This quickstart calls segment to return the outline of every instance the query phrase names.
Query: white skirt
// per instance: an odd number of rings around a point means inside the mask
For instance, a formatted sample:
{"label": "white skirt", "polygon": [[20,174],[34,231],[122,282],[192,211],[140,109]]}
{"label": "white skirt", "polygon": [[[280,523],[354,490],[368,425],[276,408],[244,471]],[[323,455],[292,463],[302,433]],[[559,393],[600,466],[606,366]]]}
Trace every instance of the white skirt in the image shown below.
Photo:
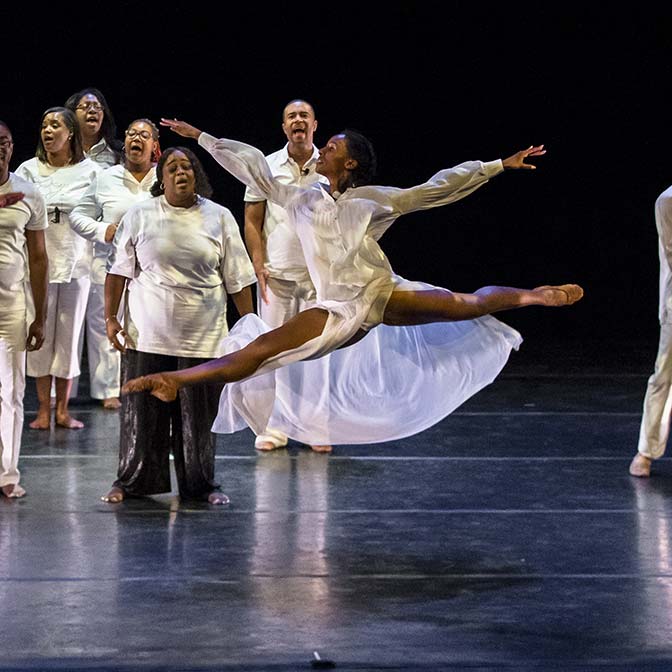
{"label": "white skirt", "polygon": [[[506,363],[512,349],[518,349],[523,339],[517,331],[491,316],[466,321],[438,323],[406,327],[377,326],[355,345],[338,350],[318,359],[295,361],[240,382],[226,385],[220,397],[219,412],[212,428],[213,433],[231,433],[249,427],[258,435],[270,426],[297,441],[313,445],[364,444],[391,441],[412,435],[431,427],[496,378]],[[223,343],[225,353],[237,350],[271,328],[251,313],[238,321]],[[292,351],[282,355],[283,364],[300,353]],[[419,283],[408,283],[408,289],[420,289]]]}

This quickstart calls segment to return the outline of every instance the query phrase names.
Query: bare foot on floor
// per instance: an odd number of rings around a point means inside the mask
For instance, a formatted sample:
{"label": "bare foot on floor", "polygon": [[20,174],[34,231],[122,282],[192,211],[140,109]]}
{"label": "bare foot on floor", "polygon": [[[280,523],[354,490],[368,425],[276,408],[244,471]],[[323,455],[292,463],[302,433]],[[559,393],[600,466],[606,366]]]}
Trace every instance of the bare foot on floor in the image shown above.
{"label": "bare foot on floor", "polygon": [[208,503],[215,505],[225,505],[230,503],[230,498],[226,495],[218,491],[212,491],[208,496]]}
{"label": "bare foot on floor", "polygon": [[37,416],[35,420],[28,424],[31,429],[46,430],[50,429],[50,425],[51,417],[50,410],[46,410],[44,411],[38,410]]}
{"label": "bare foot on floor", "polygon": [[270,441],[260,441],[255,443],[255,448],[260,451],[267,452],[275,450],[282,449],[286,448],[286,445],[278,445]]}
{"label": "bare foot on floor", "polygon": [[113,486],[109,492],[105,495],[101,496],[101,500],[105,502],[112,503],[119,503],[123,501],[125,493],[122,489],[115,486]]}
{"label": "bare foot on floor", "polygon": [[121,406],[120,400],[116,397],[109,397],[111,398],[106,398],[102,401],[102,405],[104,409],[109,410],[118,410]]}
{"label": "bare foot on floor", "polygon": [[313,452],[320,453],[331,453],[333,449],[331,445],[312,445],[311,448]]}
{"label": "bare foot on floor", "polygon": [[5,497],[12,498],[21,498],[25,496],[26,492],[24,488],[18,484],[11,484],[3,486],[0,489]]}
{"label": "bare foot on floor", "polygon": [[80,421],[75,419],[68,414],[63,415],[57,414],[56,417],[56,425],[62,427],[70,429],[80,429],[84,428],[84,424]]}
{"label": "bare foot on floor", "polygon": [[146,391],[149,392],[160,400],[166,402],[174,401],[177,396],[178,387],[170,377],[165,374],[159,373],[139,377],[128,381],[123,387],[121,391],[122,395]]}
{"label": "bare foot on floor", "polygon": [[533,291],[542,293],[543,299],[543,305],[551,307],[570,305],[578,301],[582,298],[584,293],[582,288],[578,285],[572,284],[564,284],[566,285],[552,286],[548,285],[535,288]]}
{"label": "bare foot on floor", "polygon": [[652,460],[644,455],[637,453],[630,464],[629,471],[630,475],[637,477],[646,478],[650,477],[651,466]]}

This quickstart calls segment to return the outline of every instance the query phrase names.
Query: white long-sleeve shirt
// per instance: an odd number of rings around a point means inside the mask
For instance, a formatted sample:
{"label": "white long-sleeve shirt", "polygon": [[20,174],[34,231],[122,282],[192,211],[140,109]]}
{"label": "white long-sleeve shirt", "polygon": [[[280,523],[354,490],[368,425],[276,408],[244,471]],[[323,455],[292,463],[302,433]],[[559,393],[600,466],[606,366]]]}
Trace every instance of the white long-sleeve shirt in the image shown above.
{"label": "white long-sleeve shirt", "polygon": [[85,152],[85,156],[104,169],[108,168],[117,164],[119,159],[117,153],[109,146],[103,137],[88,150]]}
{"label": "white long-sleeve shirt", "polygon": [[130,208],[123,217],[114,239],[114,262],[108,272],[129,278],[125,327],[129,338],[128,347],[144,352],[195,357],[215,357],[220,355],[220,342],[228,332],[226,317],[227,292],[233,294],[256,282],[256,276],[242,241],[237,223],[229,210],[201,196],[191,208],[172,207],[162,195],[142,202]]}
{"label": "white long-sleeve shirt", "polygon": [[[271,277],[297,281],[305,280],[307,273],[306,264],[300,242],[293,227],[288,223],[288,215],[284,209],[272,201],[266,201],[265,214],[262,232],[265,248],[266,259],[265,266]],[[311,157],[301,169],[288,153],[288,145],[281,149],[267,156],[266,160],[274,177],[283,184],[299,186],[308,186],[319,181],[328,185],[327,179],[315,172],[315,166],[319,153],[315,146]],[[245,202],[262,202],[266,199],[252,187],[247,187],[244,198]]]}
{"label": "white long-sleeve shirt", "polygon": [[156,172],[153,166],[140,182],[121,164],[99,172],[94,179],[71,214],[70,225],[76,233],[93,243],[93,260],[91,268],[91,280],[97,284],[104,284],[108,255],[112,248],[111,243],[105,243],[105,233],[110,224],[119,223],[129,208],[151,197],[150,190],[156,179]]}
{"label": "white long-sleeve shirt", "polygon": [[91,244],[71,229],[69,219],[71,213],[101,168],[89,159],[85,159],[76,164],[60,167],[55,167],[40,161],[35,157],[23,163],[17,168],[17,175],[36,185],[43,197],[46,204],[49,223],[45,236],[46,248],[49,261],[49,283],[64,283],[89,275],[92,255]]}

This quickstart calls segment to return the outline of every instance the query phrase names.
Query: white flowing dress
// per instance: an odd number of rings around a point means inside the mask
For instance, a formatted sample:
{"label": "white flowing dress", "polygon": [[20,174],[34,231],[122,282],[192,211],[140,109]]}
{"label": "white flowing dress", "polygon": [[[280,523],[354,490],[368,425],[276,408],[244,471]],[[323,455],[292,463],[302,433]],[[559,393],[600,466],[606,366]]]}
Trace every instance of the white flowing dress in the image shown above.
{"label": "white flowing dress", "polygon": [[[243,143],[202,134],[198,141],[226,170],[267,198],[285,208],[300,240],[317,295],[316,305],[329,313],[322,334],[296,348],[281,353],[265,361],[252,378],[225,386],[213,432],[229,433],[250,426],[257,434],[263,431],[272,413],[274,427],[296,440],[316,444],[371,443],[397,439],[419,432],[437,422],[498,376],[513,348],[517,349],[522,340],[518,332],[491,316],[465,321],[398,327],[380,325],[391,292],[435,289],[427,284],[407,281],[395,274],[377,242],[394,220],[404,213],[445,205],[465,197],[503,170],[501,160],[490,162],[470,161],[440,172],[425,183],[408,189],[374,186],[351,188],[334,198],[318,183],[307,188],[281,184],[273,178],[262,152]],[[247,315],[236,324],[223,344],[224,352],[236,351],[270,328],[255,316]],[[309,360],[333,352],[328,381]],[[359,343],[338,351],[361,330],[370,331]]]}

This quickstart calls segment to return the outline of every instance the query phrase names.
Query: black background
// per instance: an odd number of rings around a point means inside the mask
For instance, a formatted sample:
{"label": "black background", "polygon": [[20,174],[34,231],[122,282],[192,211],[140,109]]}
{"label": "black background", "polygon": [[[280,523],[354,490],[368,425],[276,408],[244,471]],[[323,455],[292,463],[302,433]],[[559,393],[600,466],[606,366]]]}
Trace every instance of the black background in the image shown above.
{"label": "black background", "polygon": [[[503,318],[531,337],[655,337],[657,330],[657,242],[653,214],[654,199],[671,183],[669,92],[672,57],[672,13],[529,8],[511,3],[490,8],[462,2],[319,5],[306,2],[209,6],[196,2],[150,7],[119,1],[99,6],[54,4],[46,10],[26,4],[3,12],[2,118],[12,128],[15,140],[13,168],[34,153],[41,113],[85,86],[99,87],[106,96],[121,131],[135,117],[178,117],[214,134],[244,140],[270,153],[282,146],[281,111],[287,101],[298,96],[313,102],[319,122],[316,144],[349,125],[371,137],[380,157],[379,183],[406,186],[421,182],[439,169],[467,160],[501,158],[533,143],[545,143],[549,154],[538,160],[539,170],[504,174],[458,204],[401,218],[380,242],[398,274],[467,292],[485,284],[532,285],[578,281],[586,290],[585,300],[568,311],[527,310],[509,313]],[[242,187],[199,149],[219,201],[230,208],[242,223]],[[160,140],[163,147],[181,143],[165,129]]]}

